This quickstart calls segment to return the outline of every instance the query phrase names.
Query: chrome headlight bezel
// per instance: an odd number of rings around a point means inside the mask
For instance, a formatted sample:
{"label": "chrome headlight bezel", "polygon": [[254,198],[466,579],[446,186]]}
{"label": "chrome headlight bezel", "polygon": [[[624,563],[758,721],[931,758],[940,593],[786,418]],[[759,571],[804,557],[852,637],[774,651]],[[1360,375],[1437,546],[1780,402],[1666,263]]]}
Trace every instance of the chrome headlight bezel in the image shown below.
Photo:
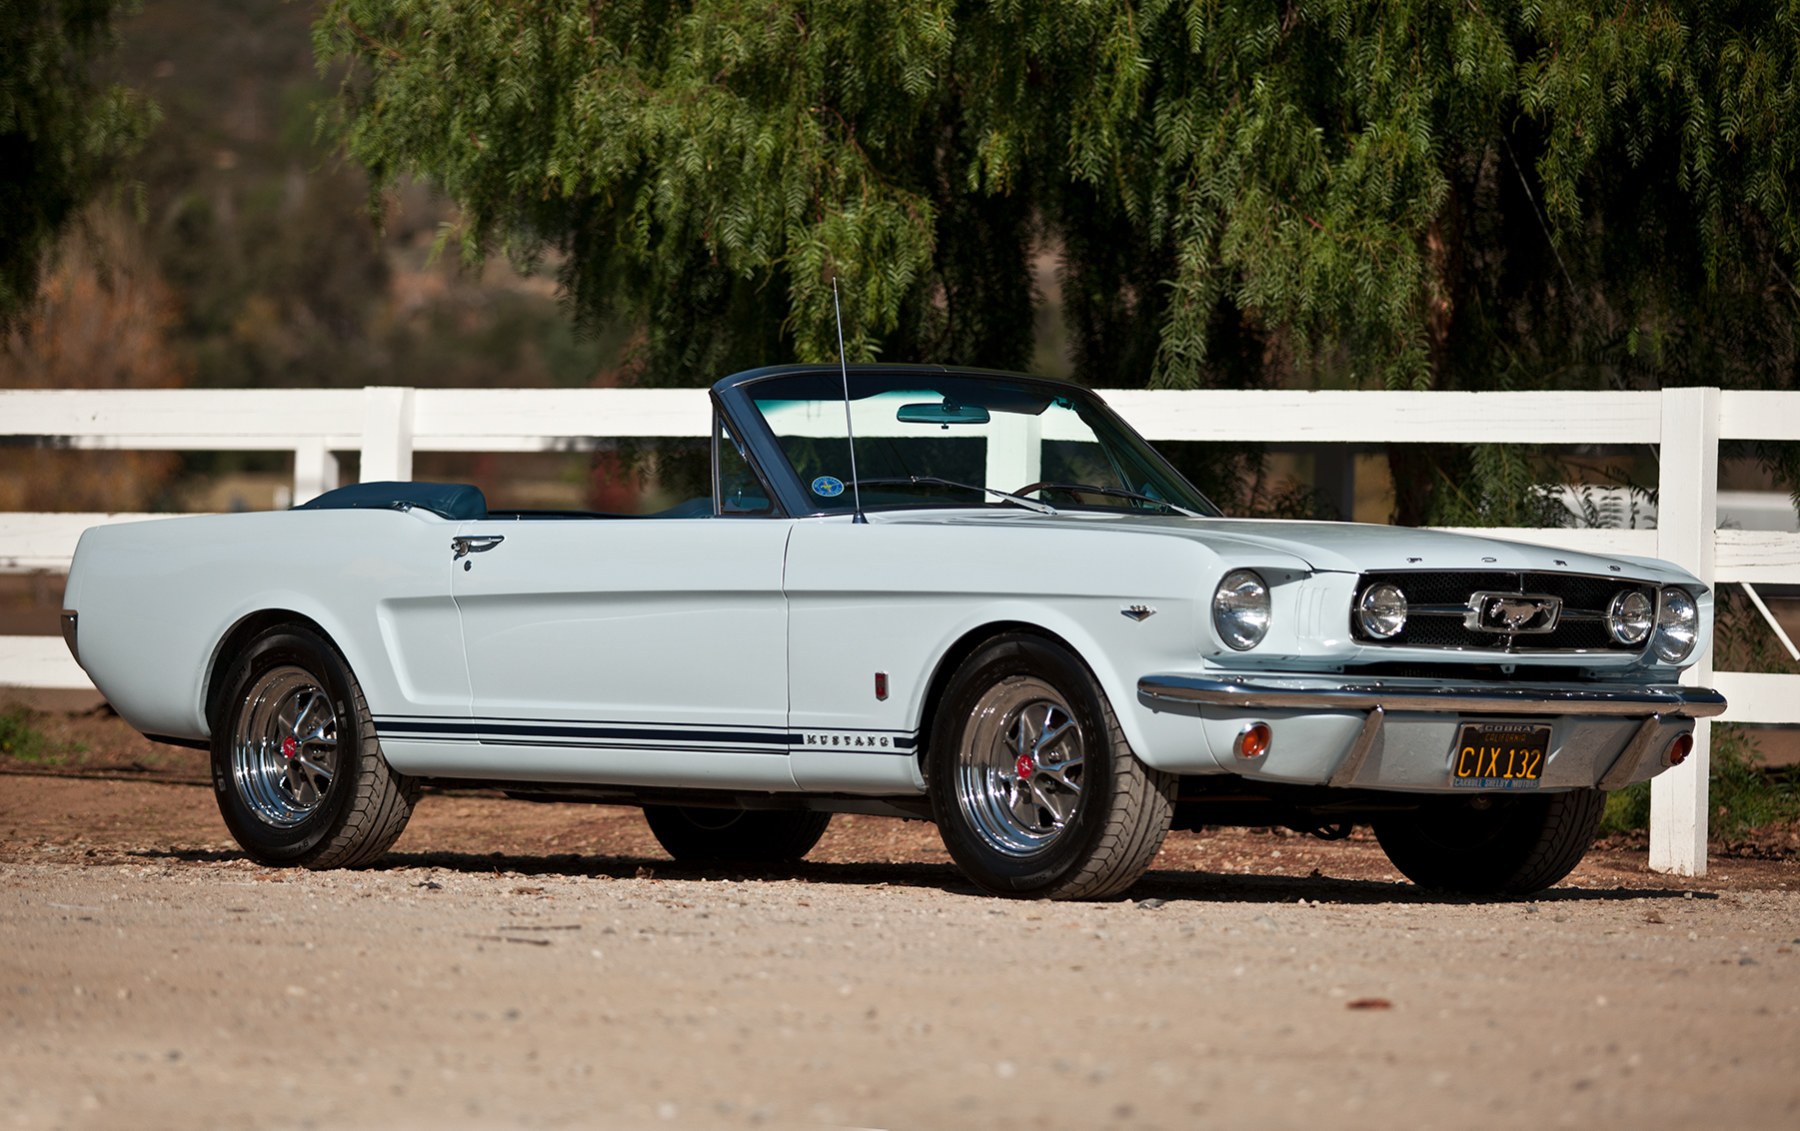
{"label": "chrome headlight bezel", "polygon": [[1368,638],[1376,640],[1391,640],[1405,630],[1408,611],[1408,605],[1403,591],[1392,582],[1377,582],[1365,588],[1357,601],[1354,612],[1357,626]]}
{"label": "chrome headlight bezel", "polygon": [[1260,574],[1250,569],[1236,569],[1227,573],[1221,580],[1212,598],[1212,622],[1219,639],[1235,651],[1248,651],[1259,645],[1266,636],[1272,621],[1272,604],[1269,587]]}
{"label": "chrome headlight bezel", "polygon": [[1617,643],[1630,647],[1641,646],[1647,641],[1657,624],[1656,605],[1641,589],[1630,589],[1619,592],[1608,606],[1605,621],[1610,638]]}
{"label": "chrome headlight bezel", "polygon": [[1674,664],[1683,662],[1693,654],[1699,637],[1699,609],[1697,600],[1683,588],[1671,586],[1660,590],[1657,606],[1656,623],[1650,639],[1651,649],[1656,658],[1666,663]]}

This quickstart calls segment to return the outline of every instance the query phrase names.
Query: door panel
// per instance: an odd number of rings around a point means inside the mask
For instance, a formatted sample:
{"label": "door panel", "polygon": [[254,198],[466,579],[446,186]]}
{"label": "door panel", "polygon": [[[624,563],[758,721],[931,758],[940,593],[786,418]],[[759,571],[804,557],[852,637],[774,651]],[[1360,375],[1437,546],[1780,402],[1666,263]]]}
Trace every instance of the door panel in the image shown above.
{"label": "door panel", "polygon": [[759,519],[582,520],[526,518],[465,523],[456,533],[472,542],[452,573],[473,697],[472,736],[485,746],[515,747],[495,763],[514,763],[508,776],[737,788],[793,788],[787,755],[786,609],[782,588],[783,559],[791,522]]}

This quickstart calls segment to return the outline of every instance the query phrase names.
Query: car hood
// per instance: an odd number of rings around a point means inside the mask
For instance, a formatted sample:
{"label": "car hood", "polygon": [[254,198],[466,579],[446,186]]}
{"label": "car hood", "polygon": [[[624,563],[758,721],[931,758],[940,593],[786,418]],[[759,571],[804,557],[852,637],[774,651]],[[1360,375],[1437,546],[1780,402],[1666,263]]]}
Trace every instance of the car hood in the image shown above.
{"label": "car hood", "polygon": [[1054,516],[1028,513],[891,512],[881,517],[889,521],[942,523],[954,525],[1001,525],[1051,529],[1149,533],[1193,540],[1229,559],[1249,559],[1261,554],[1277,554],[1302,559],[1314,572],[1348,572],[1451,569],[1536,571],[1623,576],[1660,581],[1694,581],[1691,575],[1670,564],[1641,558],[1611,557],[1460,533],[1359,523],[1104,514],[1066,511]]}

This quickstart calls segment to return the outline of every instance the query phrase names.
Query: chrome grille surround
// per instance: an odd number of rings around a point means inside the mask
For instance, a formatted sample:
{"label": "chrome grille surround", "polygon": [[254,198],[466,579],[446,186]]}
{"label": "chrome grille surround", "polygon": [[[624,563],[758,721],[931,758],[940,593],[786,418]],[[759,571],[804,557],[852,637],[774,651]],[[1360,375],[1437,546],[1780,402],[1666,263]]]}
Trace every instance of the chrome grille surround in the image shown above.
{"label": "chrome grille surround", "polygon": [[[1646,644],[1626,645],[1613,640],[1606,621],[1608,609],[1621,592],[1641,592],[1655,605],[1658,588],[1652,583],[1620,577],[1521,571],[1475,570],[1397,570],[1366,572],[1359,578],[1347,616],[1353,640],[1372,647],[1441,649],[1503,654],[1586,653],[1642,654]],[[1362,631],[1354,615],[1354,603],[1369,586],[1382,583],[1396,585],[1406,597],[1409,615],[1403,631],[1381,640]],[[1556,609],[1547,628],[1528,620],[1509,633],[1490,618],[1484,626],[1481,610],[1499,598]]]}

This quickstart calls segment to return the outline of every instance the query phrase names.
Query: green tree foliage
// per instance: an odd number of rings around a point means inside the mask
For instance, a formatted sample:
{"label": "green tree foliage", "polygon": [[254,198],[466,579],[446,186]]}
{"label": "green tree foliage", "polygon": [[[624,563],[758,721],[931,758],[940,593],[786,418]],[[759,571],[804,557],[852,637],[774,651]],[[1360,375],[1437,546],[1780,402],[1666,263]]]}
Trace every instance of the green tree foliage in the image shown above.
{"label": "green tree foliage", "polygon": [[[786,335],[804,357],[834,354],[830,277],[843,275],[853,353],[869,356],[880,334],[932,319],[954,323],[957,310],[924,310],[938,209],[923,179],[961,171],[936,169],[935,128],[946,102],[938,80],[955,35],[947,13],[922,6],[845,4],[815,12],[798,5],[713,5],[694,12],[656,2],[592,5],[403,2],[334,5],[318,23],[316,44],[322,60],[355,57],[370,65],[373,82],[349,85],[348,145],[383,185],[416,171],[444,188],[464,208],[464,254],[475,258],[497,241],[527,259],[547,244],[568,255],[565,279],[580,315],[595,321],[623,309],[649,326],[651,370],[665,382],[698,382],[727,356],[771,356]],[[982,240],[1008,256],[1014,277],[1023,277],[1018,241]],[[995,211],[983,194],[964,193],[970,212]]]}
{"label": "green tree foliage", "polygon": [[[1794,196],[1800,129],[1800,1],[1720,3],[1628,0],[1321,0],[1236,4],[1204,0],[918,0],[901,5],[838,0],[633,0],[584,6],[519,0],[334,0],[314,27],[320,59],[355,63],[339,104],[344,142],[382,186],[416,173],[460,204],[463,255],[555,256],[576,313],[590,322],[623,315],[648,327],[644,381],[694,383],[750,358],[833,356],[831,279],[841,279],[851,355],[1022,365],[1030,353],[1030,255],[1060,251],[1062,305],[1077,376],[1094,384],[1233,385],[1288,383],[1400,388],[1652,387],[1664,383],[1796,384],[1800,207]],[[1414,452],[1399,473],[1402,517],[1424,518],[1435,485],[1471,474],[1502,484],[1528,479],[1523,455]],[[1470,520],[1498,520],[1514,494],[1502,490],[1456,503]]]}
{"label": "green tree foliage", "polygon": [[111,175],[116,162],[139,147],[157,117],[153,105],[120,85],[103,85],[93,78],[94,61],[111,48],[113,17],[133,5],[126,0],[9,0],[0,7],[0,334],[14,328],[36,296],[45,258],[61,231]]}

